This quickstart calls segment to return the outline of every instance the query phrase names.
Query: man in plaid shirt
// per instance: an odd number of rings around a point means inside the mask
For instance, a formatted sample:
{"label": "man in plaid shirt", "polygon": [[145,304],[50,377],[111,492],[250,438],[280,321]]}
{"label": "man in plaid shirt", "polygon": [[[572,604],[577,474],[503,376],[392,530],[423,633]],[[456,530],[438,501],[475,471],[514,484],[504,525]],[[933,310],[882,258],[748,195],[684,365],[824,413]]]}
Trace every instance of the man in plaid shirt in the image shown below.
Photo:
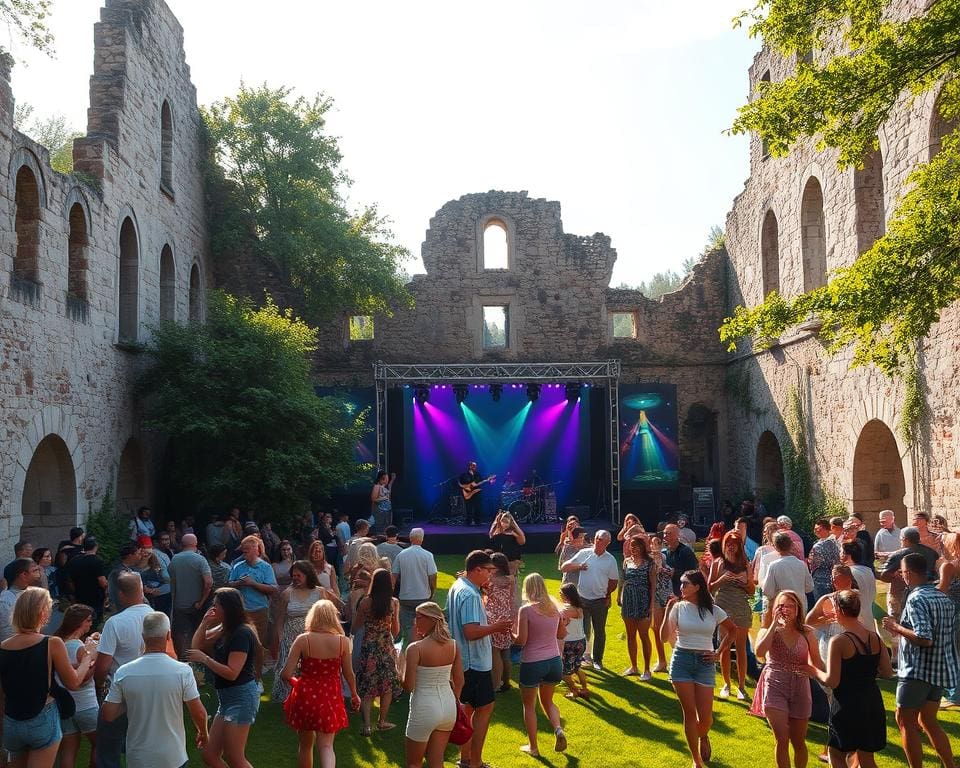
{"label": "man in plaid shirt", "polygon": [[955,767],[949,740],[937,721],[940,700],[945,689],[958,685],[958,661],[953,629],[955,609],[949,597],[928,580],[928,563],[922,554],[909,553],[900,562],[900,574],[909,591],[904,604],[900,623],[890,616],[883,618],[883,625],[891,634],[900,636],[896,718],[901,734],[901,739],[909,768],[921,768],[923,760],[920,727],[926,732],[943,765],[947,768]]}

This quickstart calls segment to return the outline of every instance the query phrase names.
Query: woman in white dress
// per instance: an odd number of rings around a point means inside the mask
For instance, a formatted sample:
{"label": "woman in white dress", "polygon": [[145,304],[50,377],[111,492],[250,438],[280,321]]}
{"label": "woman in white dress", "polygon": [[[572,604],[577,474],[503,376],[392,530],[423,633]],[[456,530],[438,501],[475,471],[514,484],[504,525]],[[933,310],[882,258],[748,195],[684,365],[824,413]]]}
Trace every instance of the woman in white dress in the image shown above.
{"label": "woman in white dress", "polygon": [[414,624],[417,640],[409,645],[406,651],[406,663],[403,687],[411,696],[406,733],[406,765],[410,768],[421,768],[425,756],[428,768],[442,768],[444,754],[457,714],[456,702],[459,697],[464,680],[460,651],[449,632],[443,612],[435,602],[424,602],[417,607]]}

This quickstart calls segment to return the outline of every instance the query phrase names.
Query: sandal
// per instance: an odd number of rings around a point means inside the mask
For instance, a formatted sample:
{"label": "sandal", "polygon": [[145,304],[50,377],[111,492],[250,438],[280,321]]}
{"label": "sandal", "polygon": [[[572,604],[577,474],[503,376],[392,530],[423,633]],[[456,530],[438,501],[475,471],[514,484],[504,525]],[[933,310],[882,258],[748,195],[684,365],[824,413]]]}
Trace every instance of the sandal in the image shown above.
{"label": "sandal", "polygon": [[589,699],[591,696],[590,691],[586,689],[581,689],[583,690],[579,691],[577,695],[582,698]]}
{"label": "sandal", "polygon": [[540,756],[538,751],[533,749],[530,745],[527,744],[520,746],[519,751],[528,755],[532,757],[537,758]]}
{"label": "sandal", "polygon": [[395,728],[397,724],[389,722],[380,722],[377,726],[377,731],[387,731]]}
{"label": "sandal", "polygon": [[709,736],[704,736],[699,738],[699,751],[701,759],[704,763],[709,762],[712,756],[712,746],[710,742]]}

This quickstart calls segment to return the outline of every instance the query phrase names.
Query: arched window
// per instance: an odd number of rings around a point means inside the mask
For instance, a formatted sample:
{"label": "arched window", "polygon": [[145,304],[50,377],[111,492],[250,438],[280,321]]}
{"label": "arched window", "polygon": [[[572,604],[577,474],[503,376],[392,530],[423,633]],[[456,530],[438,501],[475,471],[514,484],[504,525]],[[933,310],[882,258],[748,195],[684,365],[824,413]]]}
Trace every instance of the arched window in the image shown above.
{"label": "arched window", "polygon": [[15,279],[39,283],[40,196],[37,179],[32,169],[25,165],[17,171],[15,191],[15,216],[16,248],[13,275]]}
{"label": "arched window", "polygon": [[172,250],[169,245],[164,245],[160,257],[160,283],[159,312],[161,321],[175,321],[176,309],[176,280],[175,267]]}
{"label": "arched window", "polygon": [[803,265],[803,291],[807,292],[826,284],[826,247],[823,192],[820,183],[816,177],[811,177],[804,188],[801,204],[801,246]]}
{"label": "arched window", "polygon": [[[761,158],[766,159],[769,155],[769,149],[767,139],[761,139]],[[760,82],[769,84],[771,81],[771,77],[768,69],[760,78]]]}
{"label": "arched window", "polygon": [[863,168],[854,170],[854,187],[856,211],[858,255],[869,249],[885,233],[885,216],[883,166],[882,153],[878,149],[870,152],[864,159]]}
{"label": "arched window", "polygon": [[169,104],[165,99],[161,108],[161,188],[172,194],[173,190],[172,180],[173,152],[173,125],[172,114]]}
{"label": "arched window", "polygon": [[509,269],[508,235],[506,225],[497,219],[493,219],[486,223],[483,233],[483,269]]}
{"label": "arched window", "polygon": [[763,293],[764,299],[771,291],[780,291],[779,258],[779,238],[778,223],[775,215],[772,210],[768,210],[765,215],[762,226],[760,248],[761,252]]}
{"label": "arched window", "polygon": [[956,130],[960,122],[955,118],[951,120],[945,119],[941,113],[941,97],[937,97],[931,118],[929,134],[929,160],[931,160],[939,153],[943,138]]}
{"label": "arched window", "polygon": [[136,342],[138,338],[138,295],[139,273],[139,249],[137,233],[131,217],[126,217],[122,223],[119,240],[119,312],[118,339],[122,342]]}
{"label": "arched window", "polygon": [[190,271],[189,294],[189,318],[191,322],[203,322],[203,292],[201,272],[198,264],[194,263]]}
{"label": "arched window", "polygon": [[68,261],[68,294],[72,297],[83,301],[87,301],[87,284],[88,248],[89,242],[85,212],[80,203],[74,203],[70,209],[69,214]]}

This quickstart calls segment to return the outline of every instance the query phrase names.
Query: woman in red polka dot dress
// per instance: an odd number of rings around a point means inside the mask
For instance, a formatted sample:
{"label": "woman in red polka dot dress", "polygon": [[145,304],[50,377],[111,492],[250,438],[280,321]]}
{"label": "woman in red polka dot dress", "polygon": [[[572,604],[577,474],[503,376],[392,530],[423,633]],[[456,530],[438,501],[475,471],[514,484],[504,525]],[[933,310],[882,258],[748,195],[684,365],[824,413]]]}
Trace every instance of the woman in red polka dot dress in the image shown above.
{"label": "woman in red polka dot dress", "polygon": [[[358,711],[360,703],[351,662],[351,647],[349,639],[344,636],[336,607],[328,600],[320,600],[310,608],[305,621],[306,632],[295,638],[281,676],[291,687],[291,692],[283,705],[288,725],[299,733],[298,768],[313,768],[313,745],[317,741],[321,768],[332,768],[336,762],[333,744],[336,733],[349,725],[341,691],[341,672],[348,683],[352,709]],[[300,677],[294,677],[299,667]]]}

